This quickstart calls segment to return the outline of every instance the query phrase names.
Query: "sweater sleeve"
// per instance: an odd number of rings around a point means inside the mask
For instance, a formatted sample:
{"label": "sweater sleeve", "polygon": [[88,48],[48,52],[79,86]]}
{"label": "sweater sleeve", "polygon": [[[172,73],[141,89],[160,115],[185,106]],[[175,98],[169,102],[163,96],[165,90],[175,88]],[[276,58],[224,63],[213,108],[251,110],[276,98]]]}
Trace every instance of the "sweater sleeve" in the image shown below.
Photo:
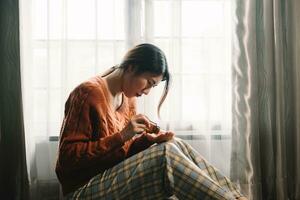
{"label": "sweater sleeve", "polygon": [[65,117],[61,131],[61,135],[59,151],[59,163],[64,169],[71,170],[75,170],[88,167],[97,163],[101,169],[101,164],[106,165],[110,163],[118,163],[122,156],[122,147],[124,143],[119,132],[111,134],[105,134],[101,132],[101,120],[101,115],[105,114],[102,112],[103,105],[101,102],[101,96],[96,96],[90,92],[78,90],[75,93],[71,94],[66,104]]}
{"label": "sweater sleeve", "polygon": [[[145,135],[146,134],[142,134],[137,137],[136,137],[130,141],[128,149],[126,156],[127,157],[129,157],[142,151],[146,149],[155,143],[149,141]],[[136,99],[135,97],[130,99],[130,117],[136,115]]]}
{"label": "sweater sleeve", "polygon": [[127,157],[129,157],[138,153],[146,149],[155,143],[150,141],[149,141],[145,135],[146,134],[142,134],[141,136],[135,138],[130,145],[128,150]]}

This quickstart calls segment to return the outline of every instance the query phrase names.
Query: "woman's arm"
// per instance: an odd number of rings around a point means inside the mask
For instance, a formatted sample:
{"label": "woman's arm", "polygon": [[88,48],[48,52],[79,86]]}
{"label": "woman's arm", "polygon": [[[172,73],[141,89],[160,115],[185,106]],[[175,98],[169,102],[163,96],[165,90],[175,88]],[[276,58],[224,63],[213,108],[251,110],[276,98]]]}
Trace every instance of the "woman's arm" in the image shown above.
{"label": "woman's arm", "polygon": [[102,164],[105,169],[106,164],[116,163],[125,156],[122,152],[122,147],[124,144],[121,133],[117,132],[113,134],[109,134],[102,132],[103,122],[101,118],[105,114],[103,110],[104,105],[102,105],[103,99],[101,95],[101,91],[98,91],[93,88],[86,89],[86,87],[76,89],[70,96],[66,104],[65,116],[63,125],[61,131],[61,135],[59,151],[59,164],[65,169],[72,170],[87,167],[96,163],[101,167]]}
{"label": "woman's arm", "polygon": [[146,149],[155,143],[156,142],[150,141],[149,141],[146,135],[146,133],[144,133],[142,134],[131,141],[126,157],[129,157],[138,153]]}
{"label": "woman's arm", "polygon": [[165,131],[161,130],[160,132],[156,133],[144,133],[139,137],[135,138],[133,142],[131,144],[129,148],[129,150],[127,154],[127,157],[129,157],[146,149],[155,143],[160,143],[165,142],[172,139],[174,135],[175,134],[171,131]]}

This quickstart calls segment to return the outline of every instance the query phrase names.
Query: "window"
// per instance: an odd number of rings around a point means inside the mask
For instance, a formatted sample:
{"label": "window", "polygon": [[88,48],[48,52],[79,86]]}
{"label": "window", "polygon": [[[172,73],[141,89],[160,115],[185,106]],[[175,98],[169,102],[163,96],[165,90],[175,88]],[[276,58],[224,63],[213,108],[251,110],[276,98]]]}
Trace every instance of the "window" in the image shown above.
{"label": "window", "polygon": [[145,19],[145,27],[153,27],[152,31],[148,29],[149,33],[153,32],[151,40],[165,51],[169,60],[169,64],[173,75],[173,86],[168,97],[165,105],[168,109],[163,109],[163,118],[172,130],[176,130],[177,134],[218,135],[226,135],[231,134],[231,2],[230,0],[185,0],[179,1],[155,0],[151,3],[145,3],[145,13],[153,13],[153,20]]}
{"label": "window", "polygon": [[[173,77],[172,87],[165,103],[162,108],[162,126],[166,128],[175,129],[178,134],[198,134],[202,135],[221,134],[230,134],[231,128],[231,0],[145,0],[141,1],[119,0],[31,0],[31,15],[24,28],[29,30],[25,36],[29,42],[23,48],[23,71],[25,87],[25,116],[34,136],[41,137],[58,136],[63,116],[64,104],[70,91],[81,82],[120,62],[128,47],[141,42],[151,42],[163,49],[166,54]],[[139,100],[139,109],[155,120],[159,121],[156,117],[156,108],[163,86],[161,85],[152,91],[153,95]]]}

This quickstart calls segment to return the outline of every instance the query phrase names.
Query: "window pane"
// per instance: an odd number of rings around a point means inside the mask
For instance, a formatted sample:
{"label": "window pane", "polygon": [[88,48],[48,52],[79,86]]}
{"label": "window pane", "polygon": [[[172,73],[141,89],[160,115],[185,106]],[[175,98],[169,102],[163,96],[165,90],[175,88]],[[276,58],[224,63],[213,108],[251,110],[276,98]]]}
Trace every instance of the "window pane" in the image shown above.
{"label": "window pane", "polygon": [[97,12],[98,18],[97,17],[98,23],[98,31],[97,29],[98,34],[98,38],[102,40],[115,40],[113,39],[124,40],[125,38],[125,30],[124,26],[125,22],[125,16],[124,12],[125,8],[125,0],[98,0],[97,2],[98,10],[98,14]]}
{"label": "window pane", "polygon": [[192,36],[201,37],[217,37],[222,35],[223,29],[223,21],[224,17],[223,6],[223,1],[200,0],[202,1],[188,0],[184,0],[186,1],[182,1],[182,35],[185,37],[194,37]]}
{"label": "window pane", "polygon": [[48,74],[47,57],[47,49],[43,48],[38,48],[33,50],[33,62],[32,79],[33,87],[38,88],[43,88],[47,87]]}
{"label": "window pane", "polygon": [[225,75],[186,75],[183,76],[182,89],[182,111],[184,120],[197,121],[199,122],[193,123],[193,129],[198,130],[202,130],[208,133],[213,133],[218,132],[219,135],[221,130],[223,135],[225,130],[227,134],[230,134],[228,125],[231,118],[230,110],[231,106],[231,99],[229,98],[230,90],[230,78]]}
{"label": "window pane", "polygon": [[47,0],[34,0],[33,3],[33,19],[32,17],[33,25],[33,38],[37,40],[44,39],[48,38],[47,37],[47,10],[48,12],[47,5]]}
{"label": "window pane", "polygon": [[98,66],[99,71],[102,71],[107,69],[108,68],[120,63],[125,53],[125,43],[124,41],[114,42],[106,41],[108,42],[98,42],[98,62],[99,68]]}
{"label": "window pane", "polygon": [[75,86],[89,78],[95,74],[95,44],[93,41],[89,42],[85,41],[76,41],[78,42],[73,41],[68,43],[67,64],[66,73],[67,71],[67,87],[69,91],[75,87]]}
{"label": "window pane", "polygon": [[182,39],[182,71],[185,73],[222,73],[226,72],[230,68],[230,64],[228,58],[230,58],[230,49],[226,45],[226,38],[201,38],[199,39]]}
{"label": "window pane", "polygon": [[[48,0],[49,6],[49,35],[50,39],[62,39],[63,37],[63,31],[62,33],[63,28],[64,27],[62,27],[64,23],[63,20],[64,20],[63,15],[63,1],[61,0]],[[36,18],[38,18],[37,16]]]}
{"label": "window pane", "polygon": [[226,112],[229,111],[225,108],[230,107],[230,102],[226,101],[229,99],[227,97],[230,92],[227,87],[230,82],[229,78],[221,74],[222,75],[217,75],[211,76],[207,84],[209,84],[210,88],[208,96],[207,95],[208,101],[209,114],[208,118],[210,121],[210,129],[215,131],[219,131],[224,129],[224,119],[228,118],[229,117],[231,112]]}
{"label": "window pane", "polygon": [[61,90],[59,89],[50,89],[48,90],[49,94],[49,98],[48,96],[49,102],[49,107],[48,105],[49,111],[49,117],[48,121],[49,125],[48,130],[48,135],[59,135],[61,123],[62,123],[62,116],[64,111],[61,107],[65,104],[61,104]]}
{"label": "window pane", "polygon": [[95,21],[96,17],[95,12],[95,1],[93,0],[68,0],[67,3],[67,35],[68,39],[91,39],[95,38],[96,33],[95,26]]}
{"label": "window pane", "polygon": [[[187,76],[183,76],[182,87],[182,109],[183,119],[193,121],[193,120],[197,120],[201,121],[203,126],[204,126],[208,123],[202,123],[209,119],[208,118],[208,109],[207,104],[208,104],[207,100],[208,92],[207,81],[207,77],[205,76],[189,76],[185,75]],[[203,129],[207,130],[206,126],[200,128]]]}
{"label": "window pane", "polygon": [[164,119],[168,119],[168,118],[178,122],[179,121],[186,120],[182,115],[182,111],[181,106],[183,102],[182,101],[182,95],[183,97],[182,88],[182,76],[178,74],[173,74],[171,83],[168,96],[167,95],[166,101],[163,105],[162,110],[163,111],[165,107],[168,112],[167,113],[167,118],[162,118]]}
{"label": "window pane", "polygon": [[154,1],[154,33],[155,37],[168,36],[170,36],[171,31],[171,27],[172,23],[171,22],[172,16],[170,4],[170,1]]}
{"label": "window pane", "polygon": [[62,55],[63,57],[61,43],[58,41],[50,41],[49,44],[49,84],[50,88],[60,88],[62,83],[62,68],[63,70],[62,63]]}
{"label": "window pane", "polygon": [[181,61],[182,54],[181,53],[181,48],[182,40],[178,38],[178,39],[165,38],[163,39],[159,38],[154,40],[154,44],[161,48],[165,54],[167,58],[169,68],[172,74],[173,73],[180,73],[181,71],[182,66]]}
{"label": "window pane", "polygon": [[48,105],[48,99],[47,90],[45,89],[34,89],[33,94],[33,104],[35,109],[33,109],[33,120],[32,118],[33,124],[33,129],[36,137],[37,136],[43,136],[47,135],[47,124],[48,116],[47,118],[48,113],[48,109],[47,111]]}

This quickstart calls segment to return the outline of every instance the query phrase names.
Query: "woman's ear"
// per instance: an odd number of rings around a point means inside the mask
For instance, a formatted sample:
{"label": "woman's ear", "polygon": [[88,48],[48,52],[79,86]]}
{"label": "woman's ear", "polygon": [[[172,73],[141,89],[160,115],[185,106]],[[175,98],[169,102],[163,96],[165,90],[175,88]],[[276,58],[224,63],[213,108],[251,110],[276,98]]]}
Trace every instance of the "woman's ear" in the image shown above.
{"label": "woman's ear", "polygon": [[130,66],[129,64],[126,70],[126,73],[133,75],[136,75],[136,67],[134,65],[130,64]]}
{"label": "woman's ear", "polygon": [[127,77],[132,77],[134,74],[134,67],[131,65],[130,65],[126,66],[126,67],[123,71],[123,75],[125,75]]}
{"label": "woman's ear", "polygon": [[132,73],[134,72],[134,68],[132,64],[130,64],[127,69],[127,72]]}

